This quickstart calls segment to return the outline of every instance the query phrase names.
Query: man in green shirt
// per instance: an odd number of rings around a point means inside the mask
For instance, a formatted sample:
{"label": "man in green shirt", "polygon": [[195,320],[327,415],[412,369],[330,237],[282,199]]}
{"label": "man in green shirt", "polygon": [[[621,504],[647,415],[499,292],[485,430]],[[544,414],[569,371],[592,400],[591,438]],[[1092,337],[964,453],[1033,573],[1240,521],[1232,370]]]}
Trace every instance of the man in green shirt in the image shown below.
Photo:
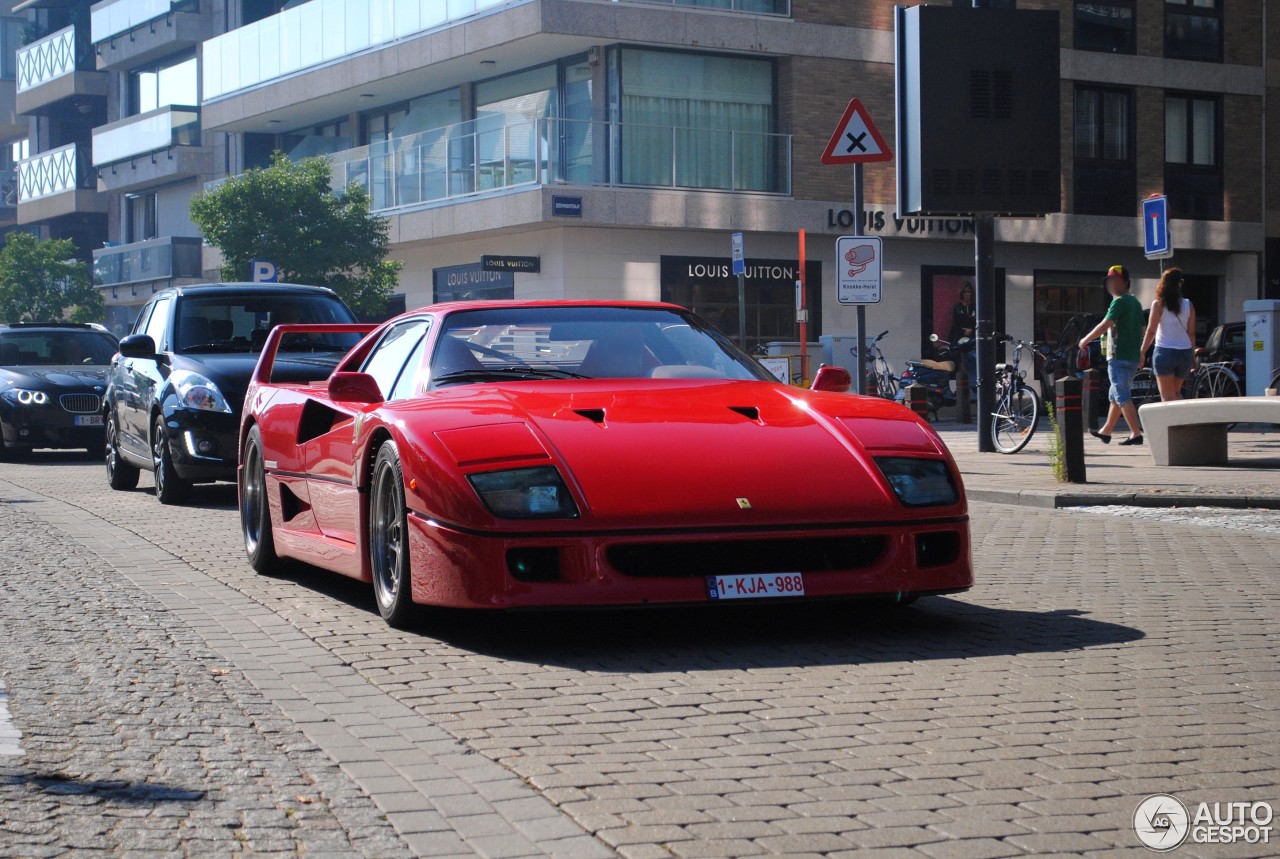
{"label": "man in green shirt", "polygon": [[1089,343],[1106,333],[1110,332],[1107,343],[1108,372],[1110,381],[1108,418],[1101,430],[1090,430],[1091,434],[1105,443],[1110,443],[1112,433],[1122,415],[1129,428],[1131,437],[1119,443],[1123,446],[1143,444],[1143,437],[1131,391],[1133,378],[1140,366],[1144,326],[1141,303],[1130,293],[1131,283],[1129,274],[1124,266],[1115,265],[1108,270],[1104,283],[1113,299],[1103,320],[1078,343],[1080,349],[1087,349]]}

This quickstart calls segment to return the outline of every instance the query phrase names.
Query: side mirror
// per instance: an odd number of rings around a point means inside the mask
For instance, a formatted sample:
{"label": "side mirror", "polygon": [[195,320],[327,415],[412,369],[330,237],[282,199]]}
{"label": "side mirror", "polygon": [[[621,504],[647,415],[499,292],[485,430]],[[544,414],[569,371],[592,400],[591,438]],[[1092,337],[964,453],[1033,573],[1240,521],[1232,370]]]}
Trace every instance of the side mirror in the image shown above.
{"label": "side mirror", "polygon": [[366,405],[382,403],[385,399],[376,380],[369,374],[358,372],[337,372],[330,377],[327,388],[329,397],[333,402],[339,402]]}
{"label": "side mirror", "polygon": [[157,349],[153,338],[145,334],[133,334],[121,339],[118,345],[119,352],[124,358],[152,359],[156,357]]}
{"label": "side mirror", "polygon": [[813,391],[840,393],[848,393],[852,386],[852,378],[850,373],[842,367],[825,365],[819,368],[811,385]]}

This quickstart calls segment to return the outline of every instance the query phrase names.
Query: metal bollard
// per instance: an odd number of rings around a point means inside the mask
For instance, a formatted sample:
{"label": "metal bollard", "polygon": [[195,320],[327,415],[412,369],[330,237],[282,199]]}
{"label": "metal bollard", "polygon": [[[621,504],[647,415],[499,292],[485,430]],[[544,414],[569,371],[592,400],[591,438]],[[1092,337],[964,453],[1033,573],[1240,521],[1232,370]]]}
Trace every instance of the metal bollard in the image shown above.
{"label": "metal bollard", "polygon": [[928,396],[928,389],[924,386],[917,383],[913,383],[905,388],[905,403],[920,417],[928,420],[929,409]]}
{"label": "metal bollard", "polygon": [[970,380],[966,370],[961,368],[956,375],[957,422],[965,424],[973,423],[972,404],[970,400]]}
{"label": "metal bollard", "polygon": [[1098,412],[1098,396],[1102,381],[1100,372],[1095,369],[1090,369],[1083,372],[1082,395],[1082,431],[1098,428],[1101,416]]}
{"label": "metal bollard", "polygon": [[1074,378],[1062,378],[1055,382],[1056,404],[1056,418],[1058,430],[1058,444],[1064,460],[1066,481],[1070,483],[1087,483],[1083,435],[1083,415],[1081,401],[1082,381]]}

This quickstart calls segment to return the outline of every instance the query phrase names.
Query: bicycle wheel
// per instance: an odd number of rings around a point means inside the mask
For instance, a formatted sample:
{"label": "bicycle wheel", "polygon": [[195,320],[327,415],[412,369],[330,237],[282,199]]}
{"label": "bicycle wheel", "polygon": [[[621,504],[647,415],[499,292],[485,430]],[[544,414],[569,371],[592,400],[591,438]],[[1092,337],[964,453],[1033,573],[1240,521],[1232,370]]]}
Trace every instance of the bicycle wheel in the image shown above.
{"label": "bicycle wheel", "polygon": [[1136,407],[1151,403],[1160,402],[1159,390],[1154,373],[1150,368],[1142,368],[1135,373],[1131,385],[1132,400]]}
{"label": "bicycle wheel", "polygon": [[991,439],[998,452],[1005,454],[1012,454],[1020,451],[1028,444],[1036,430],[1042,406],[1039,395],[1031,388],[1025,385],[1019,385],[1007,393],[999,402],[992,416],[991,431]]}
{"label": "bicycle wheel", "polygon": [[1280,369],[1276,369],[1273,373],[1271,380],[1268,386],[1269,389],[1280,390]]}
{"label": "bicycle wheel", "polygon": [[1225,367],[1219,366],[1207,366],[1199,368],[1195,389],[1195,398],[1240,397],[1242,392],[1238,379],[1234,373]]}
{"label": "bicycle wheel", "polygon": [[877,376],[876,381],[876,394],[882,398],[889,400],[894,400],[897,398],[898,388],[897,379],[888,373],[882,373]]}

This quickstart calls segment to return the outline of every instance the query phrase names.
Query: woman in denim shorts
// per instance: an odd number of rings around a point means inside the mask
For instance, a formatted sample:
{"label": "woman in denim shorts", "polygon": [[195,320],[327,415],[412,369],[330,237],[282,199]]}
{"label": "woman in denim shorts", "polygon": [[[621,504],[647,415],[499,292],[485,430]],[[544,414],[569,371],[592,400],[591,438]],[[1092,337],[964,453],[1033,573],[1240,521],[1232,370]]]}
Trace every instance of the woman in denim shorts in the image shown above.
{"label": "woman in denim shorts", "polygon": [[1162,401],[1166,402],[1181,399],[1182,386],[1194,367],[1195,336],[1195,312],[1192,303],[1182,295],[1184,276],[1179,268],[1165,270],[1157,288],[1155,301],[1152,305],[1142,347],[1143,357],[1153,341],[1155,346],[1152,363]]}

